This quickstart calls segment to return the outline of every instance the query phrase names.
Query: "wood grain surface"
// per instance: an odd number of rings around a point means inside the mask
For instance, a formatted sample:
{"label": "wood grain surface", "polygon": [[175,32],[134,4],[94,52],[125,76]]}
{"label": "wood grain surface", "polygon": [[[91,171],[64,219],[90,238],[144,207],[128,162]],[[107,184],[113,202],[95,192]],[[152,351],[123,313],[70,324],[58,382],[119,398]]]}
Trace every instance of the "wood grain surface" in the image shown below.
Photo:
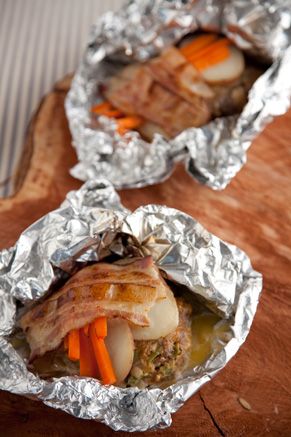
{"label": "wood grain surface", "polygon": [[[173,417],[173,424],[169,429],[146,432],[148,436],[285,436],[291,436],[291,280],[290,276],[291,240],[291,111],[284,116],[277,118],[256,140],[249,151],[247,164],[227,189],[221,192],[215,192],[195,182],[185,171],[182,165],[178,166],[169,180],[162,184],[136,190],[124,190],[120,192],[124,205],[132,209],[148,203],[165,204],[179,209],[193,216],[209,230],[221,238],[242,248],[251,257],[254,267],[264,275],[264,289],[250,335],[240,351],[223,370],[184,405]],[[78,188],[81,184],[69,175],[68,170],[76,161],[64,111],[64,98],[70,82],[68,78],[55,85],[54,91],[44,98],[29,128],[23,157],[15,183],[19,190],[13,198],[0,200],[0,248],[13,245],[22,230],[46,213],[59,205],[69,190]],[[76,419],[65,413],[45,406],[38,402],[0,391],[0,436],[108,436],[115,433],[100,423]]]}

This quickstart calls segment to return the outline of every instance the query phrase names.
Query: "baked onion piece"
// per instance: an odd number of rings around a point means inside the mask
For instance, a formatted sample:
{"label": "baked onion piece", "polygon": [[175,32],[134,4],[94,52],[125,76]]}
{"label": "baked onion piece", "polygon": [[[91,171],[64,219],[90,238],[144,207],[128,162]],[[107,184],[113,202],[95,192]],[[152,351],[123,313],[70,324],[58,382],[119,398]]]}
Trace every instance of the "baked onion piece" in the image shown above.
{"label": "baked onion piece", "polygon": [[176,329],[179,323],[179,314],[177,305],[176,300],[170,288],[166,287],[166,297],[157,301],[153,306],[149,312],[148,315],[150,322],[149,326],[147,327],[132,326],[133,338],[136,340],[155,340],[162,337],[165,337]]}
{"label": "baked onion piece", "polygon": [[202,77],[210,84],[220,83],[224,82],[225,83],[231,82],[235,80],[240,77],[244,70],[245,66],[244,56],[242,52],[234,46],[229,46],[230,55],[226,59],[207,68],[202,70],[201,73]]}
{"label": "baked onion piece", "polygon": [[122,382],[126,378],[130,371],[132,367],[134,355],[134,345],[133,336],[130,327],[126,320],[119,318],[114,318],[112,319],[108,319],[108,333],[105,339],[105,343],[109,354],[111,359],[112,364],[115,374],[117,382],[118,383]]}

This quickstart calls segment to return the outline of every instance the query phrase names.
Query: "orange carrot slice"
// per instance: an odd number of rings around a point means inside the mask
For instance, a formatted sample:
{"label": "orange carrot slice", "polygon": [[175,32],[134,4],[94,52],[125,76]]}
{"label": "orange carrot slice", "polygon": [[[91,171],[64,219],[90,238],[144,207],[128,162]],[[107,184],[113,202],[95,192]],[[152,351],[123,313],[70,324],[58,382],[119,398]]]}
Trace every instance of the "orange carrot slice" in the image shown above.
{"label": "orange carrot slice", "polygon": [[89,334],[89,324],[88,324],[86,325],[82,328],[82,329],[84,333],[88,338]]}
{"label": "orange carrot slice", "polygon": [[102,115],[106,116],[110,118],[118,118],[124,116],[124,115],[122,112],[115,108],[113,106],[110,102],[105,102],[107,101],[104,102],[94,106],[91,108],[91,112],[92,112],[97,115]]}
{"label": "orange carrot slice", "polygon": [[80,343],[79,330],[76,329],[71,331],[70,332],[68,335],[68,356],[70,360],[75,361],[79,360],[80,358]]}
{"label": "orange carrot slice", "polygon": [[104,113],[102,115],[106,116],[110,118],[117,118],[124,117],[124,113],[123,113],[120,111],[116,109],[111,109],[113,110],[104,111]]}
{"label": "orange carrot slice", "polygon": [[217,40],[218,36],[215,34],[207,34],[199,36],[192,41],[188,44],[181,48],[180,51],[186,57],[193,53],[198,51],[212,43],[216,40]]}
{"label": "orange carrot slice", "polygon": [[229,47],[222,47],[218,50],[220,51],[215,52],[210,56],[205,56],[200,59],[197,60],[194,64],[196,68],[200,71],[212,66],[223,61],[229,57],[230,56],[230,52],[228,48]]}
{"label": "orange carrot slice", "polygon": [[107,320],[105,316],[104,317],[100,317],[95,320],[91,325],[93,330],[94,328],[95,334],[98,338],[105,338],[107,335]]}
{"label": "orange carrot slice", "polygon": [[141,117],[132,115],[134,116],[129,116],[121,118],[117,120],[117,130],[120,135],[124,134],[127,130],[132,129],[134,129],[139,126],[142,122],[143,121]]}
{"label": "orange carrot slice", "polygon": [[121,127],[129,129],[137,127],[142,123],[142,118],[138,116],[133,115],[131,116],[123,117],[117,121],[118,126]]}
{"label": "orange carrot slice", "polygon": [[112,109],[112,105],[108,102],[107,103],[106,101],[99,104],[95,105],[91,108],[91,112],[98,114],[103,114],[104,112]]}
{"label": "orange carrot slice", "polygon": [[102,382],[105,384],[112,384],[116,382],[116,378],[111,361],[110,357],[108,352],[103,338],[98,338],[96,334],[95,330],[92,324],[90,326],[89,333],[95,356],[99,370]]}
{"label": "orange carrot slice", "polygon": [[113,107],[110,102],[104,102],[99,104],[92,107],[91,110],[94,114],[106,116],[110,118],[117,118],[117,130],[120,135],[122,135],[130,129],[133,129],[139,126],[142,122],[142,118],[134,115],[130,116],[125,116],[124,113]]}
{"label": "orange carrot slice", "polygon": [[123,135],[129,131],[129,129],[121,127],[117,127],[117,132],[120,133],[118,134],[122,136]]}
{"label": "orange carrot slice", "polygon": [[[91,342],[88,336],[85,334],[84,329],[80,329],[80,375],[83,376],[98,378],[99,374],[98,367],[96,361],[95,356]],[[87,324],[88,328],[89,330],[89,326]]]}
{"label": "orange carrot slice", "polygon": [[188,57],[187,58],[190,62],[195,64],[197,60],[203,58],[201,57],[211,56],[211,54],[217,51],[217,50],[230,45],[230,41],[226,38],[222,38],[217,41],[199,50]]}

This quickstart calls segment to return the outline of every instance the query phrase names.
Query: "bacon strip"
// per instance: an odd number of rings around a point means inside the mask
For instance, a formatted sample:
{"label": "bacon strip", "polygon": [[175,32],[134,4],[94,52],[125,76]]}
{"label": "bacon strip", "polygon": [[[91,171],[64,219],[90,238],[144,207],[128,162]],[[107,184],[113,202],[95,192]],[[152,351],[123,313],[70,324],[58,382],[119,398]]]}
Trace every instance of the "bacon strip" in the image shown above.
{"label": "bacon strip", "polygon": [[22,318],[20,322],[21,327],[26,333],[31,350],[31,359],[43,354],[48,351],[56,349],[61,343],[67,333],[74,329],[78,329],[91,322],[98,317],[104,316],[109,317],[120,317],[136,325],[143,326],[149,326],[148,312],[157,300],[166,298],[167,287],[151,257],[132,260],[126,265],[99,263],[86,267],[77,273],[56,293],[27,312]]}
{"label": "bacon strip", "polygon": [[199,126],[207,122],[210,118],[210,110],[207,104],[200,96],[196,96],[196,105],[187,101],[160,84],[154,80],[149,69],[142,65],[133,65],[126,68],[118,75],[111,78],[104,93],[105,97],[109,101],[117,108],[123,112],[129,114],[137,114],[150,121],[155,123],[161,127],[169,137],[173,137],[188,127]]}
{"label": "bacon strip", "polygon": [[165,88],[189,102],[197,109],[203,110],[208,101],[214,98],[214,94],[210,87],[205,82],[196,68],[190,63],[186,59],[176,47],[170,47],[164,50],[160,56],[153,59],[146,64],[146,67],[150,72],[154,80],[161,84]]}

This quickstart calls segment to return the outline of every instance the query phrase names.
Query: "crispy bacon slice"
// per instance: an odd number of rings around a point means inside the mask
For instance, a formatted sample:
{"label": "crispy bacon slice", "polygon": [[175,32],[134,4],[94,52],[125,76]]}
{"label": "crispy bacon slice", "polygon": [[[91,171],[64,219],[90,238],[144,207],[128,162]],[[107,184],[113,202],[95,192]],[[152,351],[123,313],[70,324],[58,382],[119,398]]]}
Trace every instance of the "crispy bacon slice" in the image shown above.
{"label": "crispy bacon slice", "polygon": [[125,265],[98,263],[84,268],[77,273],[56,293],[27,312],[22,318],[20,322],[21,327],[26,333],[31,350],[31,359],[48,351],[56,349],[61,343],[66,334],[73,329],[78,329],[91,322],[98,317],[104,316],[111,317],[120,317],[138,326],[149,326],[148,312],[156,302],[167,297],[167,287],[151,257],[139,259],[130,260]]}
{"label": "crispy bacon slice", "polygon": [[187,101],[193,105],[198,109],[207,104],[207,100],[210,100],[214,98],[214,94],[210,87],[206,84],[198,70],[190,63],[186,59],[176,47],[170,47],[163,51],[161,55],[153,59],[146,64],[146,67],[150,72],[154,80],[161,84],[164,87]]}
{"label": "crispy bacon slice", "polygon": [[200,96],[196,96],[196,105],[187,101],[180,96],[174,93],[154,80],[149,69],[142,65],[133,65],[123,69],[119,75],[115,76],[108,81],[106,90],[104,92],[105,97],[117,108],[123,112],[129,114],[136,114],[160,126],[169,137],[173,137],[188,127],[199,126],[207,122],[210,118],[210,110],[207,104]]}
{"label": "crispy bacon slice", "polygon": [[133,64],[122,69],[120,73],[109,79],[106,83],[103,93],[107,100],[114,106],[126,114],[135,114],[139,115],[138,108],[139,105],[146,100],[150,89],[153,84],[153,78],[148,74],[143,74],[144,70],[142,66],[137,64]]}

